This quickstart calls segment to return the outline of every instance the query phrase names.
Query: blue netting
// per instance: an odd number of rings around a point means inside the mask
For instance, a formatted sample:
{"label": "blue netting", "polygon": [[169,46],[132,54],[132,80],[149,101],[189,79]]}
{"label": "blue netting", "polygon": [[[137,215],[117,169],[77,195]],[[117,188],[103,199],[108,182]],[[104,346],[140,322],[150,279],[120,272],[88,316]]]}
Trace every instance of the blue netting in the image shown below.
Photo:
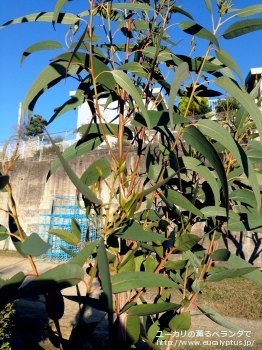
{"label": "blue netting", "polygon": [[98,238],[98,234],[91,221],[91,220],[84,215],[84,208],[78,208],[75,196],[64,197],[55,197],[51,214],[40,214],[38,222],[38,234],[44,241],[49,243],[53,246],[47,252],[40,257],[41,260],[59,262],[69,260],[72,256],[66,252],[68,250],[74,253],[79,252],[79,248],[65,242],[56,236],[48,233],[48,230],[53,229],[62,229],[71,232],[71,221],[73,217],[76,220],[81,230],[81,242],[83,243],[87,240],[91,242]]}

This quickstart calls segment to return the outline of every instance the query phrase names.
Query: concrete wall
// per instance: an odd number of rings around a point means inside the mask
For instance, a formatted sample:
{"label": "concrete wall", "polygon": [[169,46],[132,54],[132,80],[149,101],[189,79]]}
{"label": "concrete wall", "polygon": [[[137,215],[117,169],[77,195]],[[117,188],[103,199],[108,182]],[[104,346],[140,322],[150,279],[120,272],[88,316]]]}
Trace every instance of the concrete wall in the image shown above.
{"label": "concrete wall", "polygon": [[[26,159],[28,160],[17,161],[15,168],[10,173],[10,181],[12,185],[14,198],[16,202],[21,224],[25,232],[29,234],[33,232],[37,232],[38,215],[51,213],[52,204],[54,196],[71,196],[76,195],[76,189],[67,176],[62,166],[46,181],[47,174],[54,159],[39,161]],[[260,254],[262,246],[262,235],[257,233],[249,232],[241,233],[233,232],[228,236],[228,240],[231,251],[262,268],[262,254]],[[70,162],[71,166],[79,177],[80,177],[87,168],[97,159],[104,158],[110,162],[110,157],[107,150],[100,149]],[[0,191],[0,208],[7,210],[7,194]],[[193,225],[192,233],[203,236],[203,223]],[[99,196],[104,202],[108,196],[108,190],[106,185],[102,185]],[[5,241],[0,241],[0,249],[14,249],[9,239]],[[8,227],[7,216],[3,211],[0,211],[0,224],[4,225]],[[131,154],[127,161],[128,167],[133,168],[135,155]],[[220,248],[225,247],[221,239]]]}

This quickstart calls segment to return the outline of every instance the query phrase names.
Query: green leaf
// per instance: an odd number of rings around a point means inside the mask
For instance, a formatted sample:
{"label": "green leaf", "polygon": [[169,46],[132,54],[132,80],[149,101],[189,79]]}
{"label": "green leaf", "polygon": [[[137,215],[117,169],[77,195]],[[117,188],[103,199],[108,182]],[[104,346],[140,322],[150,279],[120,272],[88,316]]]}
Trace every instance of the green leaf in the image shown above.
{"label": "green leaf", "polygon": [[21,249],[24,254],[34,256],[40,256],[40,255],[45,253],[46,251],[52,247],[49,243],[47,243],[41,239],[37,233],[32,233],[31,235],[27,237],[23,243],[21,245]]}
{"label": "green leaf", "polygon": [[[172,114],[171,124],[170,121],[170,116],[168,111],[162,110],[164,111],[159,111],[149,110],[148,113],[151,125],[151,127],[155,127],[164,126],[172,124],[172,125],[177,124],[187,124],[191,121],[187,119],[176,113]],[[136,113],[133,120],[132,119],[131,125],[136,126],[147,126],[146,122],[144,118],[141,113]]]}
{"label": "green leaf", "polygon": [[132,80],[125,73],[121,71],[114,70],[111,72],[116,82],[129,94],[138,105],[145,120],[149,129],[150,129],[150,121],[147,110],[146,109],[144,103],[137,90]]}
{"label": "green leaf", "polygon": [[252,191],[244,189],[239,189],[232,191],[229,196],[230,199],[235,201],[238,202],[245,203],[253,207],[254,208],[256,208],[256,199],[254,194]]}
{"label": "green leaf", "polygon": [[[118,132],[119,128],[119,124],[107,123],[108,124],[101,123],[97,124],[92,122],[91,127],[88,123],[88,125],[83,125],[79,128],[76,131],[84,134],[87,130],[90,127],[89,133],[98,136],[103,139],[103,133],[106,135],[112,136],[116,136]],[[133,138],[132,132],[129,127],[124,127],[124,135],[123,135],[125,140],[132,140]]]}
{"label": "green leaf", "polygon": [[232,57],[224,50],[221,49],[216,51],[216,55],[220,62],[221,61],[226,66],[231,69],[238,75],[242,82],[243,78],[243,77],[240,69],[238,65]]}
{"label": "green leaf", "polygon": [[13,276],[9,279],[4,282],[0,290],[0,306],[4,306],[8,300],[9,301],[12,297],[13,295],[18,289],[21,285],[25,278],[25,276],[23,272],[19,272]]}
{"label": "green leaf", "polygon": [[218,272],[211,274],[207,277],[207,280],[211,282],[212,281],[220,281],[226,278],[234,278],[239,277],[254,271],[258,269],[255,267],[247,267],[241,268],[237,267],[235,268],[231,268],[225,271]]}
{"label": "green leaf", "polygon": [[261,30],[262,28],[262,19],[248,19],[250,20],[245,20],[239,21],[231,25],[222,35],[225,39],[232,39],[246,34],[254,31]]}
{"label": "green leaf", "polygon": [[227,261],[229,259],[230,255],[231,255],[229,250],[225,249],[218,249],[214,251],[215,252],[210,255],[211,260],[212,259],[218,261]]}
{"label": "green leaf", "polygon": [[196,149],[209,161],[216,171],[221,183],[224,194],[224,204],[228,211],[228,189],[227,180],[224,168],[220,158],[211,143],[210,144],[201,132],[195,127],[195,126],[191,125],[185,128],[184,134],[184,138],[187,143]]}
{"label": "green leaf", "polygon": [[[83,143],[77,147],[76,148],[76,143],[69,147],[63,152],[63,156],[65,160],[67,162],[87,153],[88,153],[100,145],[103,141],[101,138],[97,137],[94,139],[92,139]],[[53,162],[53,163],[51,167],[47,176],[47,180],[55,171],[55,170],[61,166],[61,161],[58,159]]]}
{"label": "green leaf", "polygon": [[239,146],[228,132],[225,132],[224,128],[217,123],[213,121],[209,120],[200,120],[197,124],[198,129],[203,133],[214,139],[219,142],[228,149],[235,158],[244,171],[254,192],[257,202],[257,209],[259,213],[261,205],[261,200],[259,188],[255,173],[251,164],[242,148]]}
{"label": "green leaf", "polygon": [[126,272],[121,274],[112,275],[111,278],[113,293],[119,293],[130,290],[138,288],[151,287],[161,287],[180,288],[177,284],[170,280],[166,277],[152,273],[148,272]]}
{"label": "green leaf", "polygon": [[126,340],[128,344],[132,345],[136,343],[138,341],[140,333],[140,320],[138,316],[133,316],[129,314],[127,315],[126,324]]}
{"label": "green leaf", "polygon": [[[215,200],[215,203],[217,206],[220,201],[220,190],[218,184],[214,175],[208,168],[207,166],[203,165],[203,163],[197,159],[192,157],[181,157],[183,163],[187,169],[191,169],[197,173],[206,180],[213,192]],[[201,212],[203,212],[202,210],[201,208]]]}
{"label": "green leaf", "polygon": [[55,113],[52,116],[47,123],[47,125],[51,124],[55,119],[67,112],[78,107],[83,104],[83,97],[82,99],[78,97],[74,96],[68,100],[62,105],[59,107],[55,109]]}
{"label": "green leaf", "polygon": [[9,176],[5,175],[4,176],[0,175],[0,189],[3,189],[9,182]]}
{"label": "green leaf", "polygon": [[206,6],[208,10],[212,15],[212,5],[211,0],[205,0],[205,1]]}
{"label": "green leaf", "polygon": [[[23,16],[9,21],[2,25],[0,28],[1,29],[9,25],[24,23],[33,22],[52,22],[53,17],[54,13],[52,12],[37,12],[39,13],[35,13],[28,15]],[[76,23],[79,19],[79,17],[71,13],[60,13],[57,19],[57,23],[66,24],[72,24]]]}
{"label": "green leaf", "polygon": [[203,218],[203,213],[198,209],[185,197],[182,194],[175,190],[166,190],[165,195],[165,196],[169,202],[173,205],[178,206],[192,213],[201,218]]}
{"label": "green leaf", "polygon": [[51,229],[47,232],[50,234],[54,235],[58,237],[67,243],[72,245],[77,246],[77,245],[79,242],[78,238],[72,233],[61,229]]}
{"label": "green leaf", "polygon": [[175,316],[169,321],[168,325],[171,330],[179,332],[184,331],[189,329],[191,325],[191,319],[190,312],[185,312],[183,313]]}
{"label": "green leaf", "polygon": [[161,302],[163,303],[153,304],[144,304],[132,306],[128,310],[128,314],[130,315],[145,316],[157,314],[168,311],[173,310],[177,310],[180,306],[179,304],[175,304],[170,302]]}
{"label": "green leaf", "polygon": [[148,256],[144,262],[143,264],[145,268],[145,271],[148,272],[154,272],[156,269],[158,265],[158,261],[153,257],[152,256]]}
{"label": "green leaf", "polygon": [[81,239],[81,229],[77,221],[73,218],[71,219],[72,233],[75,236],[78,241],[79,243]]}
{"label": "green leaf", "polygon": [[[245,91],[241,90],[238,85],[237,85],[230,79],[226,77],[219,77],[215,82],[219,87],[225,90],[229,93],[239,101],[241,101],[241,105],[245,107],[248,112],[252,117],[252,118],[256,124],[256,126],[260,135],[262,135],[262,123],[261,112],[251,96]],[[261,141],[261,145],[262,143],[262,138]]]}
{"label": "green leaf", "polygon": [[199,293],[201,289],[199,281],[196,279],[195,279],[191,286],[192,289],[195,293]]}
{"label": "green leaf", "polygon": [[174,77],[172,81],[171,86],[169,97],[168,108],[169,106],[169,117],[172,128],[173,126],[173,118],[174,104],[177,97],[178,92],[182,84],[189,76],[189,67],[187,63],[183,62],[176,69]]}
{"label": "green leaf", "polygon": [[106,179],[111,173],[111,166],[107,159],[99,159],[89,166],[87,170],[85,171],[81,177],[81,180],[88,186],[89,186],[96,182],[101,178],[102,179]]}
{"label": "green leaf", "polygon": [[205,218],[210,217],[215,217],[219,216],[227,218],[227,213],[225,208],[216,206],[208,206],[201,209],[201,210],[204,215]]}
{"label": "green leaf", "polygon": [[189,250],[198,243],[201,239],[199,236],[191,234],[185,234],[175,239],[175,247],[180,251],[185,251]]}
{"label": "green leaf", "polygon": [[73,286],[79,283],[84,277],[84,272],[82,268],[78,265],[69,263],[71,264],[65,264],[59,265],[51,269],[37,277],[26,285],[18,290],[17,294],[17,298],[25,297],[31,295],[39,295],[47,293],[51,293],[57,291]]}
{"label": "green leaf", "polygon": [[79,253],[69,261],[69,263],[76,264],[82,267],[91,254],[95,251],[96,251],[97,247],[99,244],[99,240],[97,240],[93,242],[88,244],[82,249],[81,249]]}
{"label": "green leaf", "polygon": [[97,255],[98,266],[99,274],[103,291],[105,297],[105,301],[107,309],[108,314],[109,326],[109,334],[112,334],[113,328],[113,309],[112,290],[112,286],[110,278],[110,274],[107,256],[106,250],[103,237],[101,237]]}
{"label": "green leaf", "polygon": [[27,48],[23,53],[20,62],[20,64],[21,66],[26,57],[35,52],[43,50],[52,50],[62,48],[62,46],[59,42],[52,40],[47,40],[45,41],[39,42],[28,47]]}
{"label": "green leaf", "polygon": [[254,15],[262,12],[262,4],[257,4],[259,5],[252,5],[242,9],[238,11],[235,15],[237,17],[246,17]]}
{"label": "green leaf", "polygon": [[[247,262],[239,257],[232,254],[231,255],[225,266],[227,268],[239,268],[254,267],[253,265]],[[262,272],[257,269],[242,276],[245,278],[251,280],[259,284],[262,284]]]}
{"label": "green leaf", "polygon": [[7,239],[9,236],[8,231],[6,227],[0,224],[0,241]]}
{"label": "green leaf", "polygon": [[171,9],[170,9],[172,13],[179,13],[184,15],[193,20],[193,18],[190,13],[189,13],[185,11],[181,8],[178,6],[172,6]]}
{"label": "green leaf", "polygon": [[192,21],[183,21],[179,23],[179,27],[185,32],[193,36],[194,36],[205,39],[211,42],[217,46],[219,49],[219,43],[217,39],[214,34],[213,34],[209,31],[200,25]]}
{"label": "green leaf", "polygon": [[212,308],[205,306],[198,306],[198,308],[203,314],[216,323],[222,326],[223,327],[234,330],[239,330],[240,328],[227,320],[214,310]]}
{"label": "green leaf", "polygon": [[165,268],[166,269],[179,270],[184,268],[187,264],[188,260],[173,260],[165,262],[164,266]]}
{"label": "green leaf", "polygon": [[248,159],[252,162],[260,164],[262,164],[262,154],[261,150],[255,149],[250,149],[252,150],[248,150],[246,153],[248,157]]}
{"label": "green leaf", "polygon": [[131,220],[127,222],[127,224],[122,228],[121,228],[114,233],[115,236],[129,240],[137,241],[150,242],[158,240],[162,242],[166,239],[165,238],[163,234],[156,233],[150,230],[149,231],[145,231],[141,225],[135,221]]}
{"label": "green leaf", "polygon": [[58,157],[64,169],[71,181],[79,191],[79,192],[83,194],[87,199],[96,204],[101,204],[101,202],[87,186],[80,180],[71,168],[68,163],[66,159],[63,157],[58,148],[52,140],[50,137],[50,139],[52,144],[56,151]]}
{"label": "green leaf", "polygon": [[53,15],[52,22],[52,23],[55,28],[55,24],[57,21],[61,10],[66,3],[70,1],[71,0],[56,0],[56,3]]}
{"label": "green leaf", "polygon": [[118,67],[117,70],[125,71],[123,70],[125,70],[129,71],[134,74],[140,77],[145,78],[147,77],[149,72],[148,73],[145,69],[144,70],[142,65],[136,62],[128,62]]}
{"label": "green leaf", "polygon": [[79,68],[78,64],[72,67],[67,72],[66,68],[68,63],[60,61],[61,62],[53,62],[42,71],[35,80],[29,89],[24,100],[22,108],[22,115],[25,115],[26,110],[29,109],[29,117],[31,117],[31,114],[34,108],[35,104],[38,99],[46,90],[55,85],[63,79],[66,75],[70,76],[75,74]]}

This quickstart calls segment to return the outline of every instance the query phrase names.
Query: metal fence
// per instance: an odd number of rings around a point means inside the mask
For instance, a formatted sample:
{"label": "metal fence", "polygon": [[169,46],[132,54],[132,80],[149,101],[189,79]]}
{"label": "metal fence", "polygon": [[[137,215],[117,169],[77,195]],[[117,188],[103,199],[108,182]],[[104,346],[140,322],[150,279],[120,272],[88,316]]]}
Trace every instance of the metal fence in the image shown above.
{"label": "metal fence", "polygon": [[[49,138],[46,134],[38,136],[25,140],[19,140],[18,153],[20,159],[34,158],[40,161],[45,155],[49,156],[53,153],[55,156],[55,151]],[[76,135],[72,130],[63,132],[51,134],[52,139],[62,152],[77,141]],[[4,154],[5,160],[10,160],[14,153],[15,149],[17,145],[17,139],[14,138],[8,143],[5,150],[4,150],[6,142],[0,142],[0,153],[2,159]]]}

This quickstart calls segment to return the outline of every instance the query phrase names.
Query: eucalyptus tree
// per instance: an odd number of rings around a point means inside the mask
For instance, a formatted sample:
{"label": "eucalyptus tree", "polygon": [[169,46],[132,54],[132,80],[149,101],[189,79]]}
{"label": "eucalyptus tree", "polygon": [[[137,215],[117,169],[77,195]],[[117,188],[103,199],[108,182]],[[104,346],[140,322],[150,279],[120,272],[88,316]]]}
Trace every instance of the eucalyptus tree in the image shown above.
{"label": "eucalyptus tree", "polygon": [[[2,28],[15,24],[41,21],[53,26],[64,25],[68,49],[55,56],[30,87],[23,104],[23,113],[31,117],[38,99],[46,91],[66,78],[76,81],[76,94],[57,109],[48,121],[48,125],[65,112],[87,102],[93,115],[80,140],[61,154],[54,144],[58,158],[50,167],[49,177],[62,165],[84,200],[87,215],[93,222],[101,238],[94,242],[82,242],[80,229],[76,220],[72,220],[72,232],[51,229],[50,233],[82,249],[69,262],[39,275],[32,257],[44,253],[50,246],[34,233],[29,236],[21,227],[9,179],[9,173],[15,162],[17,154],[7,163],[3,162],[0,184],[8,193],[10,201],[10,228],[0,227],[2,240],[10,235],[19,253],[29,258],[35,279],[22,286],[25,276],[22,271],[7,281],[1,280],[1,303],[31,295],[45,294],[47,312],[56,324],[62,348],[73,348],[82,333],[89,332],[88,342],[94,342],[92,335],[96,325],[86,323],[83,318],[86,307],[91,306],[105,312],[108,320],[108,339],[103,339],[106,349],[140,348],[141,340],[154,349],[159,349],[158,340],[166,340],[168,350],[176,332],[190,329],[191,313],[198,295],[205,284],[231,277],[242,276],[262,284],[261,272],[229,251],[226,232],[252,230],[262,233],[261,204],[261,173],[255,170],[252,163],[258,161],[262,141],[242,142],[248,135],[247,130],[256,129],[260,135],[262,131],[261,113],[255,102],[258,86],[249,94],[245,91],[241,72],[235,60],[223,49],[220,38],[230,40],[262,28],[262,19],[251,17],[262,13],[262,4],[239,9],[232,8],[231,1],[199,1],[199,11],[205,8],[210,12],[211,26],[206,27],[194,22],[194,15],[185,11],[175,0],[118,2],[89,0],[86,10],[77,14],[61,12],[67,0],[57,0],[54,11],[26,15],[3,24]],[[222,89],[242,103],[231,122],[233,126],[229,131],[214,120],[204,116],[194,125],[186,118],[193,98],[218,97]],[[76,309],[80,311],[79,321],[73,330],[69,340],[65,341],[59,327],[59,319],[63,316],[64,306],[61,290],[77,284],[84,279],[83,266],[87,259],[91,264],[86,271],[90,277],[86,285],[86,294],[81,296],[76,291]],[[172,29],[175,21],[182,32],[187,33],[189,38],[200,38],[206,41],[205,53],[195,57],[181,55],[172,35]],[[78,178],[68,162],[97,148],[103,141],[110,151],[111,161],[104,159],[97,160]],[[230,329],[238,328],[208,306],[197,304],[198,310],[213,321]],[[34,44],[24,50],[22,61],[38,50],[62,47],[61,43],[52,40]],[[105,119],[99,103],[101,98],[106,98],[105,110],[114,101],[118,101],[118,108],[115,112],[119,125]],[[176,106],[175,100],[185,92],[189,103],[182,115]],[[98,197],[98,188],[102,182],[108,187],[109,197],[105,203]],[[99,285],[101,296],[98,301],[92,297],[95,279]],[[136,145],[132,168],[126,161]],[[202,224],[203,229],[197,236],[192,231],[196,224]],[[215,261],[220,261],[224,269],[218,270],[211,267]],[[112,149],[109,140],[113,136],[117,141],[117,147]],[[180,298],[173,298],[172,289],[181,291]],[[155,87],[161,88],[157,97],[152,93]],[[155,298],[147,299],[148,287]],[[161,108],[162,99],[166,99],[166,109]],[[223,153],[223,164],[217,152]],[[225,247],[217,249],[220,240]],[[157,144],[158,152],[150,151]],[[208,247],[203,245],[204,240],[209,242]],[[126,140],[131,142],[126,150]]]}

